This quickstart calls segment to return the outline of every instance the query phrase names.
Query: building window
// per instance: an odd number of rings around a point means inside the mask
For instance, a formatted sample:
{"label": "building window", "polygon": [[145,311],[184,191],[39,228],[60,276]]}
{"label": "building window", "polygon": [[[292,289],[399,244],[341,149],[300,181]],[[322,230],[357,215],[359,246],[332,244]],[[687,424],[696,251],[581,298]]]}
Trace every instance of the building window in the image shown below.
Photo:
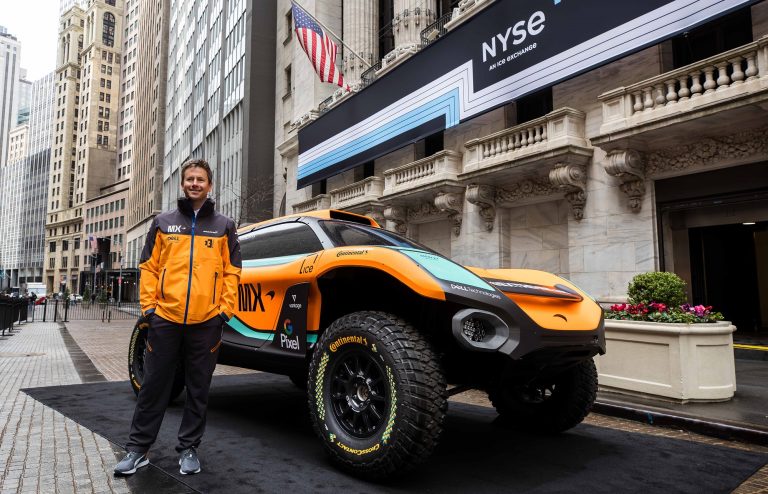
{"label": "building window", "polygon": [[67,240],[63,240],[62,243],[62,251],[66,251],[68,250],[68,246],[69,242]]}
{"label": "building window", "polygon": [[55,258],[50,258],[49,261],[49,267],[50,269],[54,269],[55,267]]}
{"label": "building window", "polygon": [[49,242],[49,252],[52,252],[50,253],[56,252],[56,242]]}
{"label": "building window", "polygon": [[285,83],[284,98],[290,96],[292,91],[292,69],[290,64],[284,70]]}
{"label": "building window", "polygon": [[114,14],[108,12],[104,14],[103,21],[103,43],[110,47],[114,46],[115,20]]}

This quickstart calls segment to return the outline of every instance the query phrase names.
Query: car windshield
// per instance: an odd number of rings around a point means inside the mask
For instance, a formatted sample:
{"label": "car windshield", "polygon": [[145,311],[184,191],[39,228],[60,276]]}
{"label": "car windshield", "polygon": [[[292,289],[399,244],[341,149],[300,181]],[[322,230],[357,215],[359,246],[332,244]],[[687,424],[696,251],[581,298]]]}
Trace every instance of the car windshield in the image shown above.
{"label": "car windshield", "polygon": [[423,250],[435,253],[432,249],[387,230],[365,226],[347,222],[339,221],[329,221],[325,220],[319,222],[322,229],[330,238],[334,245],[338,247],[347,246],[359,246],[363,245],[374,246],[389,246],[410,248]]}

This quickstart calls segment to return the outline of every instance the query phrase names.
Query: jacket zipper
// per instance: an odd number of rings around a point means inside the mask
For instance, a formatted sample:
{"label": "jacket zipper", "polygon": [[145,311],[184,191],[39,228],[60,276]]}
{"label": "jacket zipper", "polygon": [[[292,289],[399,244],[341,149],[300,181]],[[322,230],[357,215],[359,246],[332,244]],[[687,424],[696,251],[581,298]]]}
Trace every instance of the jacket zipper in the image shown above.
{"label": "jacket zipper", "polygon": [[213,295],[212,304],[215,304],[216,302],[216,285],[218,277],[218,272],[215,273],[213,292]]}
{"label": "jacket zipper", "polygon": [[166,268],[164,268],[163,271],[161,281],[161,296],[164,300],[164,280],[166,272]]}
{"label": "jacket zipper", "polygon": [[191,293],[191,285],[194,265],[193,264],[193,254],[195,233],[196,219],[196,213],[193,217],[191,229],[190,261],[189,266],[189,271],[188,286],[183,324],[187,324],[187,320],[189,305],[189,301]]}

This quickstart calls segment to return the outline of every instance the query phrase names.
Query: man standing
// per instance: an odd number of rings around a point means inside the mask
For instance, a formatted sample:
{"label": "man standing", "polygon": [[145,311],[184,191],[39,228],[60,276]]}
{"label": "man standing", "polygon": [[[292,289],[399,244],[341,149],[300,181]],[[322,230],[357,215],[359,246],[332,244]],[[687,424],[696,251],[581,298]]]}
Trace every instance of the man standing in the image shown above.
{"label": "man standing", "polygon": [[182,190],[185,197],[180,199],[176,210],[158,215],[153,221],[141,257],[140,294],[143,318],[149,323],[144,379],[137,400],[125,456],[113,469],[117,475],[131,475],[139,468],[148,464],[147,453],[157,436],[170,396],[178,356],[182,355],[187,389],[184,412],[178,435],[180,474],[195,474],[201,470],[196,450],[204,432],[209,389],[221,342],[222,326],[232,315],[237,296],[241,265],[240,251],[234,221],[214,211],[214,202],[207,197],[212,188],[212,171],[205,160],[191,160],[182,165]]}

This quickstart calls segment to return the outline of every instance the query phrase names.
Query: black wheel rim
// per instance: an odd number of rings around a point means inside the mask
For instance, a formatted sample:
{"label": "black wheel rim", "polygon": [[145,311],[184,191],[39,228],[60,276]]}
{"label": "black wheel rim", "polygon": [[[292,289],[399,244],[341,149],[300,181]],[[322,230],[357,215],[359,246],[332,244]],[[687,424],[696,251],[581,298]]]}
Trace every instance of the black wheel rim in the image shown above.
{"label": "black wheel rim", "polygon": [[518,394],[519,399],[524,403],[536,405],[546,402],[552,399],[556,392],[556,388],[554,384],[546,384],[548,385],[529,386],[519,389]]}
{"label": "black wheel rim", "polygon": [[387,418],[390,398],[385,370],[382,364],[369,353],[361,350],[350,350],[341,355],[331,370],[330,391],[330,404],[337,422],[349,434],[358,438],[367,438],[379,431]]}

